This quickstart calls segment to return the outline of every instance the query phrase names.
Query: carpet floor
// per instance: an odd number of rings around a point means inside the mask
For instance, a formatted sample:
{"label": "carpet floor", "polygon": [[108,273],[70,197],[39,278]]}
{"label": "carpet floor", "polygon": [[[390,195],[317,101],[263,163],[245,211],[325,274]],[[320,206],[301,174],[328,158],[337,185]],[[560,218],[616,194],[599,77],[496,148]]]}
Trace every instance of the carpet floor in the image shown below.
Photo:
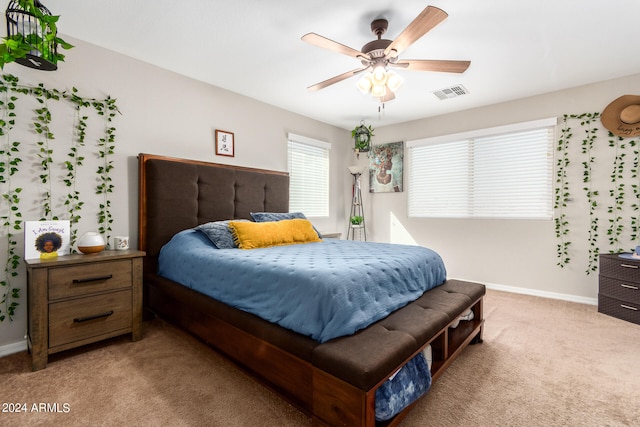
{"label": "carpet floor", "polygon": [[[485,302],[484,342],[467,348],[402,422],[402,426],[640,426],[640,326],[600,314],[594,306],[488,290]],[[311,426],[308,418],[198,340],[160,319],[144,322],[144,339],[135,343],[125,336],[50,356],[47,369],[31,372],[29,353],[23,352],[0,358],[0,425],[27,426],[230,426]]]}

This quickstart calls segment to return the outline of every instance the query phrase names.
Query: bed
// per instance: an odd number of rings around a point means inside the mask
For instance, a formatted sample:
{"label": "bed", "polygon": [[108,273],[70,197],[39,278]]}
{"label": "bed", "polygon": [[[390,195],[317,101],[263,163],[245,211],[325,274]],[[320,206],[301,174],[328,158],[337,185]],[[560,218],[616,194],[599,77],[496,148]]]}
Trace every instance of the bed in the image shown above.
{"label": "bed", "polygon": [[[165,271],[173,259],[178,267],[206,250],[210,242],[197,228],[216,221],[232,221],[236,239],[243,230],[259,226],[241,221],[253,221],[252,212],[288,213],[288,175],[283,172],[233,166],[140,153],[139,158],[139,248],[147,253],[144,262],[144,303],[147,310],[178,325],[201,339],[311,417],[314,425],[372,426],[379,425],[396,425],[413,406],[413,401],[384,418],[376,405],[397,391],[397,384],[412,371],[424,371],[423,360],[429,359],[427,390],[468,344],[481,341],[483,324],[482,301],[485,291],[482,284],[447,279],[443,272],[427,273],[434,280],[423,288],[402,290],[405,300],[390,306],[365,323],[350,324],[351,319],[328,319],[329,323],[349,326],[346,330],[322,329],[318,334],[273,319],[267,320],[262,313],[227,300],[227,295],[200,290],[181,276],[173,276]],[[320,239],[301,245],[278,245],[280,252],[298,251],[297,259],[302,260],[304,252],[319,249],[334,253],[348,243]],[[262,253],[260,248],[253,250],[230,249],[226,254],[254,259]],[[308,227],[304,219],[287,219],[278,225]],[[181,248],[170,252],[172,246],[192,248],[193,252],[180,261]],[[219,278],[211,282],[224,282],[224,274],[213,272],[203,276]],[[317,254],[309,253],[307,259],[319,259]],[[260,296],[261,305],[273,305]],[[222,269],[243,262],[240,258]],[[185,269],[191,272],[200,269],[190,266]],[[318,277],[326,277],[326,271],[319,271]],[[270,258],[273,251],[263,252]],[[362,307],[372,306],[366,300]],[[334,312],[343,313],[339,306]]]}

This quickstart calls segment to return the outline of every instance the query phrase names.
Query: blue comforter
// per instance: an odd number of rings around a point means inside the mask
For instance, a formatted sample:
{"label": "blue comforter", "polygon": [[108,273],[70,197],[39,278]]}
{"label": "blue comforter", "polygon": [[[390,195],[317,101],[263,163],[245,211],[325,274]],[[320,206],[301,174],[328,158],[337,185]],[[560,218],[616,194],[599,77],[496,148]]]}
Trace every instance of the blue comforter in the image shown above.
{"label": "blue comforter", "polygon": [[159,274],[234,307],[254,314],[262,318],[322,342],[341,336],[353,334],[419,297],[426,291],[443,283],[446,277],[445,265],[437,253],[425,247],[329,239],[319,242],[248,250],[234,249],[217,249],[201,231],[187,229],[177,234],[162,248],[159,258]]}

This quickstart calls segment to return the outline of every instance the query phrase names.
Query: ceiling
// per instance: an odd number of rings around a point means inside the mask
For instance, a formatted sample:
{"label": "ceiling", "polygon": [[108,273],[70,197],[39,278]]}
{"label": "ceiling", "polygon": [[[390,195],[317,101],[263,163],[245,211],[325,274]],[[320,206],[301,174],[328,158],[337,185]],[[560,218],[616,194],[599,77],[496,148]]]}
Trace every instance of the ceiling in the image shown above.
{"label": "ceiling", "polygon": [[[70,36],[175,72],[344,129],[351,129],[363,120],[378,127],[511,100],[634,74],[640,72],[640,47],[636,43],[640,0],[538,0],[525,2],[510,0],[348,0],[303,1],[299,0],[243,0],[223,1],[201,0],[41,0],[56,15],[61,15],[58,25],[61,36]],[[378,113],[379,103],[356,90],[357,75],[313,94],[306,87],[362,65],[356,59],[301,42],[301,35],[313,32],[358,50],[376,37],[370,31],[370,21],[381,16],[389,20],[389,28],[384,38],[393,39],[428,5],[439,7],[450,15],[447,19],[403,52],[400,59],[440,59],[471,60],[471,67],[463,74],[395,70],[406,80],[393,101],[386,103],[383,114]],[[469,94],[441,101],[432,92],[456,85],[463,85]],[[70,50],[60,67],[71,67],[74,61],[81,61]]]}

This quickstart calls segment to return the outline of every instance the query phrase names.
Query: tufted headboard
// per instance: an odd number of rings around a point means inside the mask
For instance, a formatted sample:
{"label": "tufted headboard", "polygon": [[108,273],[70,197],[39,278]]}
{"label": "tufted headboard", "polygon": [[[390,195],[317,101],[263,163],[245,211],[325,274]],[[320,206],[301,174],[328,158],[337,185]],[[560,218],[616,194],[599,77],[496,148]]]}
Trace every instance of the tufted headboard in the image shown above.
{"label": "tufted headboard", "polygon": [[250,219],[250,213],[263,211],[274,212],[288,212],[289,198],[289,177],[287,172],[272,171],[146,154],[138,154],[139,174],[139,219],[138,248],[147,252],[147,256],[156,257],[162,247],[177,232],[211,221],[231,219]]}

